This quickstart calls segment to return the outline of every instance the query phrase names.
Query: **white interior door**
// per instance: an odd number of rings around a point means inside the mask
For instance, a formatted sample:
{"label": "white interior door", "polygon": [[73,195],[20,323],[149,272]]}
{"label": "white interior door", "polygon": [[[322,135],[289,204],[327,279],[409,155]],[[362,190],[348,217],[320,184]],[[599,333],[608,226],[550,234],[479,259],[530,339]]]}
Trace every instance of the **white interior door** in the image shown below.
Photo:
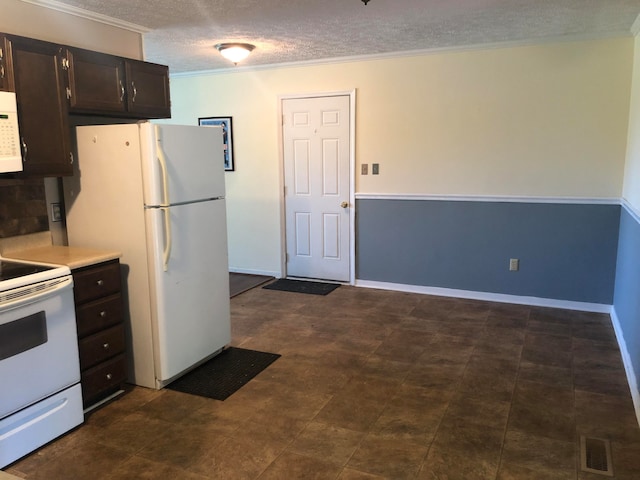
{"label": "white interior door", "polygon": [[285,186],[286,249],[287,255],[286,267],[288,276],[341,281],[350,281],[350,217],[352,209],[350,203],[350,97],[346,95],[321,97],[288,99],[283,100],[283,143]]}

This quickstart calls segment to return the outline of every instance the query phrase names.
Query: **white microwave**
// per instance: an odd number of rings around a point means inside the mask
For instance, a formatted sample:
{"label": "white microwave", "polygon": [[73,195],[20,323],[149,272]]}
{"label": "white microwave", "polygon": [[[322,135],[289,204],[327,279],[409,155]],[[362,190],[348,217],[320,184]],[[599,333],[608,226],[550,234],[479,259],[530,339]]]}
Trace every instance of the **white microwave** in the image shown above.
{"label": "white microwave", "polygon": [[20,138],[18,126],[16,97],[15,93],[0,91],[0,173],[19,172],[23,170],[23,164],[20,146]]}

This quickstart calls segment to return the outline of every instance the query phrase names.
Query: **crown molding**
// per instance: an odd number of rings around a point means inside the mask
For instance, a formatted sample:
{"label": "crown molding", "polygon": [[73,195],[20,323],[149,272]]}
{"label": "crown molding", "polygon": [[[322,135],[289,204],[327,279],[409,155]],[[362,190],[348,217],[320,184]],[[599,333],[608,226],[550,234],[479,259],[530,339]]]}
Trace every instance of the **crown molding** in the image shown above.
{"label": "crown molding", "polygon": [[630,29],[631,32],[633,36],[637,36],[640,32],[640,13],[636,18]]}
{"label": "crown molding", "polygon": [[111,26],[131,31],[136,33],[143,34],[152,30],[146,27],[128,22],[104,15],[76,7],[71,6],[55,0],[20,0],[20,1],[71,15],[87,19]]}

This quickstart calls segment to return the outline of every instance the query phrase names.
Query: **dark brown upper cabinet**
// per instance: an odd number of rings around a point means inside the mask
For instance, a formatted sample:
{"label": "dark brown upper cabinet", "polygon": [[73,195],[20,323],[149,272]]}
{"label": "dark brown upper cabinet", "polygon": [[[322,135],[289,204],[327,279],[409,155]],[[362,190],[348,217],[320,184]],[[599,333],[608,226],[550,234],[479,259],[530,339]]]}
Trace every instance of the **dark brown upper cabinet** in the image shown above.
{"label": "dark brown upper cabinet", "polygon": [[121,114],[126,112],[126,101],[124,60],[118,57],[90,51],[77,49],[68,49],[64,65],[68,69],[69,99],[69,107],[71,112],[104,112]]}
{"label": "dark brown upper cabinet", "polygon": [[168,67],[161,65],[140,61],[79,49],[68,48],[64,67],[68,69],[69,105],[70,113],[76,113],[130,117],[142,119],[151,118],[169,118],[171,114],[170,109],[169,80]]}
{"label": "dark brown upper cabinet", "polygon": [[129,112],[146,116],[150,118],[167,118],[171,117],[168,67],[161,65],[145,62],[133,60],[126,60],[125,64],[128,87],[127,104]]}
{"label": "dark brown upper cabinet", "polygon": [[51,43],[20,37],[10,37],[11,44],[15,87],[24,170],[21,175],[30,176],[52,176],[71,175],[73,158],[71,154],[66,90],[62,66],[63,48]]}
{"label": "dark brown upper cabinet", "polygon": [[15,91],[23,161],[23,171],[9,174],[16,177],[29,177],[64,176],[73,174],[71,145],[70,114],[79,114],[73,124],[82,124],[84,115],[90,116],[89,122],[109,123],[108,119],[99,117],[113,117],[132,120],[170,117],[169,71],[166,66],[111,55],[4,33],[0,33],[0,91]]}
{"label": "dark brown upper cabinet", "polygon": [[5,36],[0,34],[0,91],[15,91],[13,69],[11,47],[11,41]]}

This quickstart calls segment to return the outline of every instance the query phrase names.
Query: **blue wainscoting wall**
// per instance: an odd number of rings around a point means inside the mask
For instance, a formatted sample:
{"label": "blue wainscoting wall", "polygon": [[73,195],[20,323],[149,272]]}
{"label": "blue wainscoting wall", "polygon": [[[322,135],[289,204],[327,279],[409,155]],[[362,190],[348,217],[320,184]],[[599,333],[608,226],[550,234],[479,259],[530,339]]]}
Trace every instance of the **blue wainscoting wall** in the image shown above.
{"label": "blue wainscoting wall", "polygon": [[634,372],[636,385],[640,385],[640,253],[640,222],[627,210],[623,209],[621,215],[614,301],[614,309],[629,357],[628,359]]}
{"label": "blue wainscoting wall", "polygon": [[[384,199],[358,199],[357,206],[356,278],[360,280],[544,298],[550,299],[611,305],[613,301],[621,206],[608,204],[525,203],[518,202]],[[509,258],[520,259],[520,271],[509,272]]]}

